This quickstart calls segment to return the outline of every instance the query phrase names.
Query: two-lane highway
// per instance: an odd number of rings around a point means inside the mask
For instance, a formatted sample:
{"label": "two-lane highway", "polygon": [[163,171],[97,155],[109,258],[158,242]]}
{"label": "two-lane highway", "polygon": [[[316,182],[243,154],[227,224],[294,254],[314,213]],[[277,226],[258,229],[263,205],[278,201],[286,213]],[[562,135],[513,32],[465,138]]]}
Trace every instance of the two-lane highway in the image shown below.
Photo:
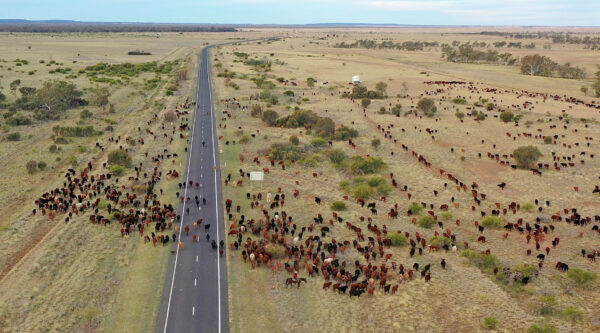
{"label": "two-lane highway", "polygon": [[[184,180],[186,186],[181,195],[192,198],[180,207],[181,214],[179,240],[185,243],[184,249],[178,248],[174,259],[170,264],[157,325],[157,332],[229,332],[228,323],[228,298],[227,277],[225,255],[219,258],[219,252],[211,247],[210,242],[206,240],[206,233],[219,244],[224,238],[220,167],[218,157],[218,142],[215,138],[216,132],[210,77],[210,69],[209,46],[201,51],[198,78],[197,104],[193,118],[192,130],[190,135],[189,158]],[[202,225],[194,231],[193,225],[199,218],[203,219]],[[192,242],[192,233],[197,233],[199,239],[197,243]],[[187,225],[191,229],[187,236],[184,229]],[[195,195],[199,197],[200,205],[196,206]],[[204,227],[210,223],[210,228],[207,233]],[[225,243],[224,251],[228,251]],[[197,189],[196,182],[200,184]]]}

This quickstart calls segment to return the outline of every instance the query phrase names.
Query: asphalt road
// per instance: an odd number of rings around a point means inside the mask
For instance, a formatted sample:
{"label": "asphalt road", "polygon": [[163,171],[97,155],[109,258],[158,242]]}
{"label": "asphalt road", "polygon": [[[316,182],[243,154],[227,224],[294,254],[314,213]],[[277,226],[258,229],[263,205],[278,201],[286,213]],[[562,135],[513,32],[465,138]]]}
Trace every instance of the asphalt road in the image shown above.
{"label": "asphalt road", "polygon": [[[185,249],[177,249],[170,263],[157,324],[156,332],[229,332],[227,273],[225,255],[220,258],[218,250],[214,250],[206,239],[207,233],[218,243],[225,238],[223,223],[222,197],[215,123],[210,77],[210,62],[208,48],[201,50],[196,110],[193,120],[187,169],[182,180],[188,185],[183,192],[184,197],[191,197],[190,201],[180,206],[181,215],[179,240],[184,241]],[[193,223],[202,217],[203,221],[197,230],[193,230]],[[194,232],[200,237],[197,243],[192,243],[192,236]],[[199,196],[200,207],[195,204],[194,196]],[[185,225],[190,227],[189,237],[184,232]],[[210,223],[210,229],[206,232],[204,226]],[[189,181],[193,182],[194,186],[189,186]],[[207,204],[201,203],[204,197]],[[227,252],[227,243],[223,249]],[[201,185],[196,188],[196,181]]]}

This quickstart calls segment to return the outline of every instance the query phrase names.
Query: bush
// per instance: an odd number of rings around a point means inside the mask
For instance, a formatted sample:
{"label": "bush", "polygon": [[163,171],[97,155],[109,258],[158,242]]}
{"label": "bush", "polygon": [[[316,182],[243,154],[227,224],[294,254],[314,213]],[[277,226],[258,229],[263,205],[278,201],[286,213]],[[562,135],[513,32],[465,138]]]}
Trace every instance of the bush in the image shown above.
{"label": "bush", "polygon": [[469,249],[461,251],[460,257],[466,258],[473,264],[481,269],[491,269],[495,267],[497,262],[497,257],[493,254],[485,255],[487,254],[481,254],[474,250]]}
{"label": "bush", "polygon": [[110,169],[111,173],[117,176],[119,176],[123,175],[125,171],[125,167],[122,166],[117,164],[115,164],[110,167]]}
{"label": "bush", "polygon": [[172,110],[168,110],[164,115],[164,117],[165,121],[171,123],[178,119],[176,113]]}
{"label": "bush", "polygon": [[369,186],[376,187],[382,184],[385,184],[386,182],[385,178],[384,178],[380,176],[374,176],[370,178],[369,179],[367,182]]}
{"label": "bush", "polygon": [[411,203],[408,209],[412,215],[419,215],[423,208],[424,208],[421,204],[417,203]]}
{"label": "bush", "polygon": [[577,284],[581,285],[585,285],[593,283],[597,280],[597,273],[577,268],[573,268],[568,271],[568,277],[575,281]]}
{"label": "bush", "polygon": [[541,315],[546,316],[550,316],[556,314],[556,310],[555,307],[558,303],[555,297],[553,296],[543,296],[541,297],[540,298],[540,309],[539,311]]}
{"label": "bush", "polygon": [[462,120],[465,116],[466,115],[462,112],[458,111],[455,114],[455,115],[457,118]]}
{"label": "bush", "polygon": [[53,145],[49,146],[49,152],[54,153],[56,153],[58,149],[56,145],[55,144],[51,144]]}
{"label": "bush", "polygon": [[534,211],[535,207],[532,203],[526,203],[521,206],[521,210],[525,211],[526,212]]}
{"label": "bush", "polygon": [[378,193],[381,195],[387,196],[388,195],[393,191],[393,187],[389,184],[385,183],[383,183],[379,185],[378,184],[377,189]]}
{"label": "bush", "polygon": [[19,132],[13,132],[15,133],[11,133],[6,136],[6,140],[9,141],[19,141],[21,138],[21,136]]}
{"label": "bush", "polygon": [[299,139],[296,135],[292,135],[291,137],[290,135],[289,142],[293,145],[298,145],[299,143]]}
{"label": "bush", "polygon": [[432,217],[428,215],[421,217],[418,221],[418,225],[423,228],[427,228],[428,229],[435,225],[436,223],[433,217]]}
{"label": "bush", "polygon": [[28,173],[31,174],[35,173],[38,169],[38,163],[32,160],[31,160],[26,163],[26,168]]}
{"label": "bush", "polygon": [[531,264],[519,264],[521,265],[517,265],[514,269],[514,271],[519,272],[525,277],[529,277],[531,278],[538,274],[538,268],[535,266]]}
{"label": "bush", "polygon": [[514,115],[513,113],[509,111],[504,111],[506,112],[502,112],[499,117],[500,117],[501,120],[506,123],[508,122],[512,122],[514,119]]}
{"label": "bush", "polygon": [[331,204],[331,209],[335,211],[345,211],[347,208],[345,202],[341,201],[336,201]]}
{"label": "bush", "polygon": [[371,100],[367,98],[363,98],[361,101],[361,105],[363,108],[367,108],[371,103]]}
{"label": "bush", "polygon": [[555,327],[548,324],[544,324],[540,326],[539,324],[533,324],[527,329],[526,333],[557,333],[558,331]]}
{"label": "bush", "polygon": [[523,168],[530,168],[532,164],[536,162],[542,155],[538,148],[534,146],[522,146],[513,151],[513,155],[519,166]]}
{"label": "bush", "polygon": [[266,154],[271,158],[275,160],[292,160],[297,161],[301,159],[304,152],[301,147],[295,146],[289,144],[275,143],[270,146]]}
{"label": "bush", "polygon": [[386,166],[385,162],[381,158],[373,157],[369,157],[365,158],[361,156],[354,156],[349,167],[349,171],[355,174],[368,174],[375,173],[379,171]]}
{"label": "bush", "polygon": [[496,216],[487,216],[482,220],[481,224],[483,227],[495,229],[501,228],[503,226],[500,218]]}
{"label": "bush", "polygon": [[428,98],[423,98],[421,99],[420,99],[417,105],[418,110],[422,111],[424,114],[429,116],[430,114],[433,115],[437,110],[437,106],[436,108],[435,103],[432,99]]}
{"label": "bush", "polygon": [[315,147],[325,147],[323,146],[327,145],[327,140],[323,138],[316,138],[311,141],[311,145]]}
{"label": "bush", "polygon": [[245,134],[239,139],[239,143],[240,143],[244,144],[249,142],[250,140],[250,136]]}
{"label": "bush", "polygon": [[350,181],[346,180],[344,180],[339,182],[339,186],[343,191],[348,193],[349,192],[352,190]]}
{"label": "bush", "polygon": [[395,233],[388,233],[387,237],[391,240],[391,244],[396,247],[400,246],[404,246],[408,244],[408,239],[403,234],[398,232],[393,232]]}
{"label": "bush", "polygon": [[287,252],[286,248],[282,245],[278,244],[270,243],[265,246],[265,252],[271,256],[271,258],[276,259],[282,259],[286,257],[287,256]]}
{"label": "bush", "polygon": [[358,137],[359,134],[357,130],[355,129],[344,126],[339,127],[341,128],[336,129],[334,134],[332,137],[332,139],[340,141],[343,140],[348,140],[349,138],[353,138]]}
{"label": "bush", "polygon": [[583,321],[585,317],[583,311],[572,306],[569,306],[568,308],[563,311],[563,315],[569,319],[573,322],[579,322]]}
{"label": "bush", "polygon": [[334,149],[327,151],[326,155],[327,155],[331,163],[341,166],[346,160],[347,156],[345,152],[339,149]]}
{"label": "bush", "polygon": [[451,101],[453,101],[453,103],[463,105],[467,103],[467,101],[463,98],[455,98]]}
{"label": "bush", "polygon": [[112,165],[117,164],[123,166],[127,168],[131,167],[132,160],[130,156],[124,151],[120,150],[115,150],[117,151],[112,151],[108,156],[108,163]]}
{"label": "bush", "polygon": [[374,193],[373,189],[369,186],[366,184],[359,184],[361,185],[357,185],[354,189],[354,196],[355,198],[368,199],[372,197]]}
{"label": "bush", "polygon": [[68,142],[66,138],[59,136],[60,137],[56,137],[54,141],[56,145],[57,144],[68,144]]}
{"label": "bush", "polygon": [[450,246],[448,245],[452,244],[452,240],[450,238],[442,236],[435,236],[430,239],[430,244],[433,245],[437,245],[441,246],[445,245]]}
{"label": "bush", "polygon": [[23,116],[15,116],[10,118],[5,122],[9,125],[14,126],[21,126],[30,125],[32,124],[32,120],[30,118]]}
{"label": "bush", "polygon": [[316,123],[313,128],[315,132],[315,135],[323,137],[329,137],[333,135],[335,131],[335,124],[331,118],[320,118]]}
{"label": "bush", "polygon": [[380,146],[381,142],[381,140],[377,138],[376,138],[371,141],[371,146],[375,149],[376,149]]}
{"label": "bush", "polygon": [[276,124],[279,117],[278,113],[276,111],[270,110],[268,110],[264,112],[262,116],[262,120],[270,126],[274,126]]}
{"label": "bush", "polygon": [[47,163],[43,161],[39,161],[38,164],[38,168],[41,170],[45,170],[47,166]]}
{"label": "bush", "polygon": [[499,322],[495,317],[485,317],[483,320],[483,326],[484,328],[489,330],[496,329]]}
{"label": "bush", "polygon": [[443,220],[447,221],[451,220],[454,216],[452,212],[442,212],[441,216]]}
{"label": "bush", "polygon": [[251,112],[250,112],[252,117],[258,118],[262,117],[263,110],[261,105],[257,104],[253,104],[251,108]]}
{"label": "bush", "polygon": [[547,144],[551,144],[553,142],[553,138],[551,136],[548,136],[544,137],[544,143]]}

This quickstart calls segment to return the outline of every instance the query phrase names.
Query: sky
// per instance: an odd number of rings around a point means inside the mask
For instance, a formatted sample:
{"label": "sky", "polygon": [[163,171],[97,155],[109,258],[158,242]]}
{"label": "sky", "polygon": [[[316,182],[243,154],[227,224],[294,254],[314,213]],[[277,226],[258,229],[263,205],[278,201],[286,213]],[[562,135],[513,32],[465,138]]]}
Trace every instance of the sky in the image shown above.
{"label": "sky", "polygon": [[600,26],[600,0],[385,0],[0,0],[0,19],[19,19],[40,20],[61,19],[83,21],[126,22],[187,23],[271,24],[350,23],[404,24],[419,25],[504,25],[581,26]]}

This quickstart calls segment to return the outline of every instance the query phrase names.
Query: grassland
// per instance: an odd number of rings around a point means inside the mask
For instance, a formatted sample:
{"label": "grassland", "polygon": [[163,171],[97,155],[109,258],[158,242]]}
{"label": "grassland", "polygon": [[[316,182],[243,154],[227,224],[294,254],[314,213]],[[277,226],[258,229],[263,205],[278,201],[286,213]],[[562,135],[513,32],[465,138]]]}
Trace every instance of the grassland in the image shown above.
{"label": "grassland", "polygon": [[[399,41],[422,40],[445,42],[474,40],[499,41],[501,37],[462,34],[472,30],[400,29],[378,30],[376,35],[366,30],[339,29],[327,30],[312,29],[281,33],[286,37],[276,41],[222,47],[212,53],[215,61],[214,76],[227,70],[229,77],[216,78],[217,111],[232,114],[220,121],[222,175],[237,178],[239,168],[246,172],[270,168],[262,185],[244,181],[243,186],[224,186],[224,196],[242,207],[239,215],[258,221],[264,218],[260,210],[250,208],[246,193],[277,193],[279,187],[286,195],[285,205],[269,212],[284,210],[299,228],[311,226],[318,212],[328,221],[332,216],[331,203],[342,200],[348,208],[338,215],[365,230],[367,222],[359,222],[359,216],[369,217],[381,228],[425,235],[426,241],[450,228],[457,237],[458,252],[432,252],[410,258],[407,247],[385,249],[397,263],[409,268],[415,262],[432,265],[432,279],[428,284],[419,278],[401,284],[395,275],[388,283],[399,284],[399,292],[391,297],[377,287],[374,296],[351,299],[322,288],[323,276],[309,278],[306,287],[286,289],[283,281],[289,276],[285,270],[273,273],[264,267],[253,269],[242,260],[240,251],[229,252],[231,331],[396,331],[433,332],[450,331],[472,332],[483,331],[484,317],[498,318],[497,331],[523,331],[536,322],[547,322],[561,331],[588,331],[598,329],[599,320],[593,309],[598,306],[597,285],[579,286],[553,266],[558,261],[598,273],[598,265],[579,255],[582,248],[589,250],[597,246],[598,235],[588,226],[582,228],[563,222],[543,223],[556,227],[540,245],[552,249],[537,277],[527,284],[511,284],[492,270],[528,264],[538,267],[535,246],[514,230],[504,239],[504,230],[485,229],[486,243],[477,243],[479,233],[473,222],[483,220],[479,212],[516,202],[522,205],[539,200],[542,213],[536,209],[501,215],[502,224],[520,219],[532,226],[540,216],[545,220],[564,208],[577,207],[583,216],[594,216],[599,206],[598,196],[592,193],[599,162],[588,154],[598,152],[593,141],[586,145],[597,130],[597,110],[566,102],[523,95],[525,91],[570,96],[589,102],[594,100],[579,89],[592,80],[572,80],[524,76],[516,66],[450,63],[440,58],[440,48],[412,51],[332,48],[336,43],[367,39]],[[358,176],[329,162],[328,151],[338,149],[350,156],[381,156],[388,167],[378,172],[389,184],[391,172],[400,186],[389,193],[385,202],[374,196],[379,215],[375,216],[355,202],[352,193],[337,185],[344,181],[356,182]],[[346,126],[358,130],[355,150],[345,141],[334,141],[332,147],[314,148],[315,135],[304,128],[269,126],[249,112],[255,103],[278,113],[280,118],[292,114],[296,108],[334,119],[336,128]],[[528,170],[510,168],[512,151],[522,145],[537,145],[543,154],[540,162],[552,164],[552,152],[561,157],[575,155],[576,166],[544,169],[541,178]],[[535,50],[510,50],[519,55],[538,53],[585,68],[590,75],[595,69],[595,52],[575,46],[554,45],[550,50],[541,48],[546,41],[524,40],[538,44]],[[353,88],[348,83],[353,75],[359,75],[369,90],[378,82],[386,82],[388,99],[374,99],[364,112],[359,102],[340,96]],[[268,148],[274,143],[287,143],[294,134],[306,152],[299,161],[285,161],[286,168],[268,165]],[[412,223],[413,217],[405,213],[411,202],[434,204],[433,210],[445,227],[426,230]],[[472,212],[472,192],[460,190],[437,170],[442,169],[469,184],[476,181],[487,198]],[[496,259],[491,265],[459,256],[466,241],[477,253],[489,249]],[[432,97],[439,111],[431,118],[411,113],[421,97]],[[279,100],[277,104],[250,99],[266,88],[258,88],[255,80],[260,77],[274,83],[269,92]],[[323,241],[356,239],[355,233],[336,222]],[[366,261],[354,248],[335,255],[354,270],[354,260]],[[501,122],[498,116],[504,110],[520,115],[519,124]],[[552,316],[542,310],[545,295],[557,300]],[[574,321],[564,311],[570,305],[582,311],[583,319]],[[429,85],[424,81],[455,81],[471,82],[457,86]],[[243,57],[271,63],[269,71],[253,66],[257,62],[245,62]],[[428,168],[411,155],[411,149],[424,156],[432,166]],[[487,157],[487,152],[506,156],[507,166]],[[388,219],[385,215],[397,202],[400,218]],[[492,111],[475,105],[482,98],[494,104]],[[557,134],[557,144],[544,144],[543,137]],[[401,103],[401,116],[391,115],[390,108]],[[475,110],[487,116],[482,122],[469,115]],[[451,209],[443,215],[438,206],[447,202]],[[467,115],[462,122],[454,115],[458,110]],[[372,149],[371,141],[378,137],[382,145]],[[555,248],[549,242],[560,236],[560,245]],[[458,97],[466,99],[466,105],[451,102]],[[308,77],[316,79],[314,87],[307,86]],[[448,264],[444,271],[439,264],[442,257]],[[298,199],[291,197],[294,189],[299,191]],[[314,197],[320,197],[322,205],[315,204]],[[496,185],[506,181],[505,190]],[[380,266],[380,258],[370,262]],[[451,197],[459,206],[451,206]],[[254,240],[261,236],[248,234]],[[252,162],[259,157],[260,165]]]}

